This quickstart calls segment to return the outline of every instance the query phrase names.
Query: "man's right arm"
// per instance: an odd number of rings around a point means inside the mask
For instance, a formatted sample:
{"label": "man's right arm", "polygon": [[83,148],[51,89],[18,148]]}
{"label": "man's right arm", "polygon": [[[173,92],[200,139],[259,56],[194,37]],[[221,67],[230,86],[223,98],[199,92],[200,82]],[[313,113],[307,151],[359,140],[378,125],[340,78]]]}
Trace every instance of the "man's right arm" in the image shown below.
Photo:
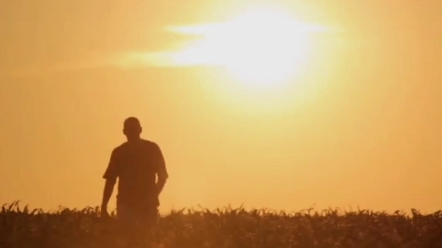
{"label": "man's right arm", "polygon": [[108,203],[113,192],[114,186],[116,182],[116,180],[114,180],[106,179],[104,189],[103,191],[103,195],[101,207],[102,210],[106,210],[104,211],[107,212],[107,209]]}
{"label": "man's right arm", "polygon": [[115,148],[112,152],[110,160],[107,168],[103,176],[104,179],[106,179],[104,188],[103,193],[102,202],[101,206],[102,214],[107,214],[107,206],[111,196],[112,196],[113,191],[118,175],[119,175],[118,170],[117,156],[116,155],[117,153]]}

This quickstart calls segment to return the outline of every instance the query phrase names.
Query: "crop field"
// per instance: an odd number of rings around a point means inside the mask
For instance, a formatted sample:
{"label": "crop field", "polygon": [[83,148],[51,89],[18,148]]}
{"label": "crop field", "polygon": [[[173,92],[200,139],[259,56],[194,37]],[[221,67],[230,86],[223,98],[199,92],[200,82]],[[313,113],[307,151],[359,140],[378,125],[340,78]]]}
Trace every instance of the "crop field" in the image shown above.
{"label": "crop field", "polygon": [[62,248],[100,248],[123,247],[182,248],[296,248],[326,247],[357,248],[395,247],[400,248],[442,248],[442,210],[432,214],[424,215],[413,209],[410,214],[398,211],[393,214],[366,210],[344,211],[333,209],[318,211],[312,209],[293,213],[277,212],[266,210],[256,210],[234,209],[227,207],[210,211],[205,209],[185,209],[171,212],[161,217],[157,228],[148,233],[143,233],[137,238],[132,238],[128,241],[137,240],[136,246],[130,246],[116,233],[115,219],[114,215],[107,219],[100,218],[98,208],[86,208],[81,210],[61,208],[57,211],[45,212],[37,209],[33,210],[21,206],[16,202],[12,204],[4,205],[0,214],[0,248],[20,248],[24,247],[35,248],[51,247]]}

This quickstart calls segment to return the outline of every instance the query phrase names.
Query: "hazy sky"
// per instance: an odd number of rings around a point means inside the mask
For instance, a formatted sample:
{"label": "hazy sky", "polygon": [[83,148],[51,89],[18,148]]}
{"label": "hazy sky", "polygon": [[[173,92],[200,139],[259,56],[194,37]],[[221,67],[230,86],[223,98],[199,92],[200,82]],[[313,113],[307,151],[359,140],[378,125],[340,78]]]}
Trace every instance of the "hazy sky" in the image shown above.
{"label": "hazy sky", "polygon": [[[296,210],[314,205],[318,208],[357,206],[382,210],[418,208],[428,212],[442,208],[442,158],[438,153],[442,149],[442,4],[440,0],[418,1],[405,0],[389,1],[336,0],[322,1],[248,1],[244,0],[212,1],[195,0],[183,1],[48,0],[42,1],[19,1],[7,0],[0,3],[0,138],[0,202],[22,201],[35,207],[54,208],[60,205],[75,207],[100,205],[104,181],[101,177],[107,165],[112,149],[123,142],[122,123],[127,116],[139,116],[144,128],[143,137],[158,142],[165,156],[170,178],[161,198],[162,210],[200,205],[211,208],[228,205]],[[264,91],[233,78],[219,68],[206,66],[184,67],[179,66],[158,68],[150,64],[157,54],[181,48],[198,37],[166,31],[169,26],[191,26],[223,21],[256,5],[269,3],[286,9],[296,20],[341,30],[337,32],[316,34],[312,39],[310,62],[281,91],[271,87]],[[147,54],[153,57],[147,62],[124,63],[129,56]]]}

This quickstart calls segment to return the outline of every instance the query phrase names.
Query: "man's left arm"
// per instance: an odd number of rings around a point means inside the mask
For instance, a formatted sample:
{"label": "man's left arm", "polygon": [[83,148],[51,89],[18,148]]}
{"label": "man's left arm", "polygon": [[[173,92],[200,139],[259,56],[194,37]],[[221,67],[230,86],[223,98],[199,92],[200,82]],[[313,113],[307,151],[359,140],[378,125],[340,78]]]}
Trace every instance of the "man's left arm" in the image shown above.
{"label": "man's left arm", "polygon": [[156,153],[157,171],[157,175],[158,179],[156,183],[157,196],[158,195],[162,192],[162,191],[169,176],[167,171],[164,157],[160,148],[156,143],[155,146]]}

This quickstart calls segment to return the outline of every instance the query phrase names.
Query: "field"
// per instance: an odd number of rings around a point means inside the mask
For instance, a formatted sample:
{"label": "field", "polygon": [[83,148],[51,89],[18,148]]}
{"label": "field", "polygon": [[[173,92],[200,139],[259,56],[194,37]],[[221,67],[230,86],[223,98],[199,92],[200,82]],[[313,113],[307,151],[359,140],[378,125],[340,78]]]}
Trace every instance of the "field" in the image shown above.
{"label": "field", "polygon": [[[424,215],[413,209],[409,215],[399,211],[393,214],[365,210],[343,211],[332,209],[322,211],[308,210],[295,213],[274,212],[267,210],[254,210],[234,209],[227,207],[211,211],[205,209],[172,211],[168,214],[160,218],[158,229],[148,234],[143,234],[143,242],[139,247],[168,248],[271,248],[281,248],[340,247],[344,248],[361,247],[374,248],[378,247],[419,248],[423,247],[442,248],[442,211],[427,215]],[[0,248],[42,247],[79,248],[105,248],[118,247],[122,242],[114,232],[115,226],[115,218],[103,219],[99,217],[98,208],[86,208],[82,210],[62,209],[48,213],[37,209],[31,210],[26,207],[22,208],[16,203],[4,205],[0,214]]]}

